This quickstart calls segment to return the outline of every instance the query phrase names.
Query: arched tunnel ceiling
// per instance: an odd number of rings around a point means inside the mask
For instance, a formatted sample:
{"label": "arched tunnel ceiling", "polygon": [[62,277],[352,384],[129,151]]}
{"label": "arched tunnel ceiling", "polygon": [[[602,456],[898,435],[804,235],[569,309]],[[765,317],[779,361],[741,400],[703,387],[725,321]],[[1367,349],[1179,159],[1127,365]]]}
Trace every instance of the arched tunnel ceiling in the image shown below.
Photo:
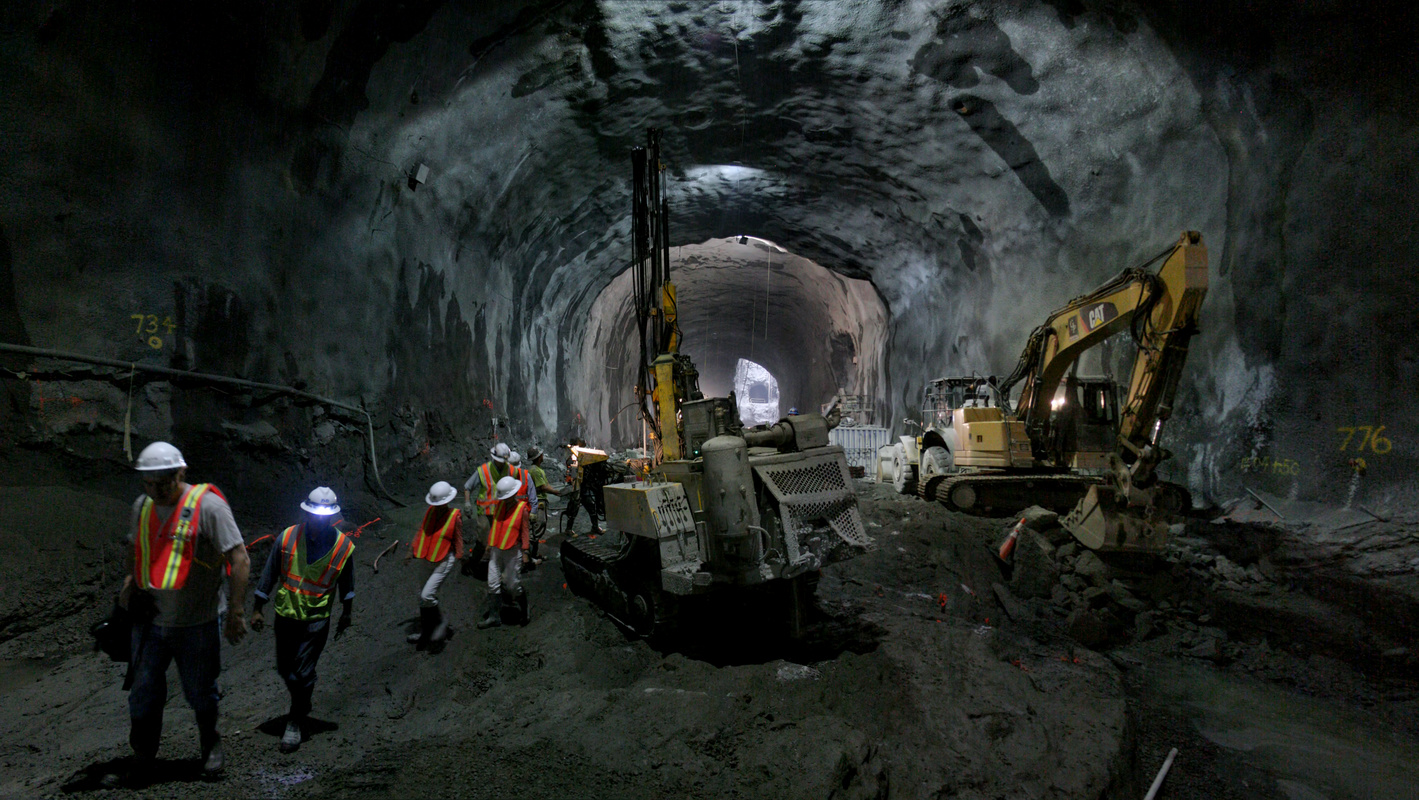
{"label": "arched tunnel ceiling", "polygon": [[[916,403],[923,381],[947,371],[1003,372],[1046,311],[1160,249],[1185,229],[1202,230],[1212,254],[1212,285],[1170,433],[1179,455],[1171,469],[1204,496],[1224,496],[1246,479],[1326,497],[1348,476],[1336,426],[1367,424],[1413,429],[1419,353],[1403,328],[1416,297],[1413,172],[1415,85],[1391,65],[1413,62],[1412,9],[1401,4],[1100,2],[651,2],[607,0],[486,4],[352,0],[211,10],[203,4],[155,3],[125,11],[93,2],[2,12],[0,272],[16,289],[0,313],[7,340],[295,384],[375,408],[392,469],[414,482],[469,454],[495,415],[538,435],[566,434],[584,423],[587,393],[609,391],[581,370],[596,301],[628,264],[629,150],[650,126],[662,128],[675,245],[752,232],[841,275],[870,280],[888,311],[881,389],[896,418]],[[138,437],[223,441],[223,416],[249,424],[260,408],[176,404],[155,397]],[[1374,482],[1413,492],[1414,448],[1399,444],[1371,469]],[[73,451],[107,459],[123,410],[111,399],[93,424],[108,434]],[[65,447],[65,431],[38,418],[7,422],[35,442]],[[132,313],[174,319],[159,348],[131,330]],[[1247,476],[1242,465],[1262,454],[1305,465],[1284,475]],[[287,454],[305,449],[307,430],[279,424]]]}
{"label": "arched tunnel ceiling", "polygon": [[[678,324],[683,337],[681,350],[692,357],[701,375],[700,384],[707,396],[726,396],[732,389],[736,365],[741,357],[763,365],[778,379],[783,408],[797,406],[809,411],[829,400],[838,389],[883,400],[885,382],[882,367],[887,327],[887,312],[870,283],[837,275],[766,240],[746,237],[743,245],[737,237],[672,248],[671,277],[677,288]],[[616,277],[591,306],[580,362],[572,368],[573,404],[583,411],[591,438],[623,445],[640,439],[640,420],[624,407],[634,402],[633,371],[640,354],[632,301],[633,275],[629,269]],[[606,425],[615,416],[619,425]]]}

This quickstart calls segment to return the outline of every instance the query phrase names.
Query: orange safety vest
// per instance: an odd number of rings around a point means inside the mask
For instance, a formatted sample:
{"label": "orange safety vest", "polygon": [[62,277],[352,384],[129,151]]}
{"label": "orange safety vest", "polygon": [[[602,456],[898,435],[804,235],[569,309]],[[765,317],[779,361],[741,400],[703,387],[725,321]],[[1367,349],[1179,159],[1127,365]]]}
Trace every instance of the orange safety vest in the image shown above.
{"label": "orange safety vest", "polygon": [[304,547],[303,523],[286,528],[282,534],[280,546],[284,556],[284,577],[283,588],[292,594],[308,597],[317,597],[326,593],[334,584],[342,568],[354,549],[353,541],[343,532],[336,530],[336,540],[331,549],[330,556],[326,566],[317,577],[312,578],[298,571],[297,562],[306,562],[304,558],[298,558],[299,549]]}
{"label": "orange safety vest", "polygon": [[[497,480],[493,478],[492,468],[493,464],[489,461],[484,463],[479,469],[478,473],[482,480],[483,487],[476,502],[479,509],[484,515],[491,516],[495,514],[499,502],[496,498],[496,486]],[[509,467],[509,475],[513,468]]]}
{"label": "orange safety vest", "polygon": [[137,533],[134,538],[134,579],[140,589],[174,590],[183,588],[195,558],[202,500],[209,490],[225,500],[224,496],[214,485],[204,483],[190,486],[183,495],[173,513],[165,520],[159,520],[155,510],[156,502],[149,496],[141,506]]}
{"label": "orange safety vest", "polygon": [[[414,557],[437,563],[446,559],[452,547],[453,530],[461,515],[460,509],[450,509],[446,506],[430,506],[427,510],[420,528],[412,546]],[[431,516],[440,508],[449,512],[441,527],[431,533],[429,527]]]}
{"label": "orange safety vest", "polygon": [[500,507],[494,515],[487,546],[505,550],[518,546],[520,539],[521,524],[529,509],[529,504],[525,501],[518,499],[511,512],[504,512]]}
{"label": "orange safety vest", "polygon": [[510,471],[510,475],[516,478],[521,482],[521,486],[518,492],[515,496],[520,500],[530,503],[529,494],[532,483],[532,478],[531,474],[528,470],[521,468],[515,468]]}

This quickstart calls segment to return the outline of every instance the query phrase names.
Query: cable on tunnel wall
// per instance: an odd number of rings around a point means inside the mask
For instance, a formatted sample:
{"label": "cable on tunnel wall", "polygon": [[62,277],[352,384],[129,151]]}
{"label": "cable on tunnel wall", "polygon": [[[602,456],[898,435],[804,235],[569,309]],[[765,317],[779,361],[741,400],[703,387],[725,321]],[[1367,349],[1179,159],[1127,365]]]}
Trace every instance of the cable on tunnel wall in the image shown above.
{"label": "cable on tunnel wall", "polygon": [[385,498],[402,508],[407,506],[392,495],[383,484],[379,471],[371,416],[365,409],[283,385],[259,382],[219,375],[182,370],[35,347],[0,342],[0,352],[10,352],[54,359],[122,368],[175,377],[179,377],[215,383],[269,391],[307,399],[329,406],[363,414],[367,423],[368,449],[376,485]]}

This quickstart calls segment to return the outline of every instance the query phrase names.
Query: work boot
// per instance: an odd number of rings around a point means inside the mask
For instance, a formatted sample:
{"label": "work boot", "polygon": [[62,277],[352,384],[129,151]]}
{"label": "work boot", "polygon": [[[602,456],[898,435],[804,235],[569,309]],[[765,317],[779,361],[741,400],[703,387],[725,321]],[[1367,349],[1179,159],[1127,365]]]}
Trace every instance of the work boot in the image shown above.
{"label": "work boot", "polygon": [[525,626],[530,622],[529,611],[529,602],[527,593],[524,588],[520,587],[514,597],[515,604],[518,611],[518,625]]}
{"label": "work boot", "polygon": [[435,644],[440,643],[451,637],[452,631],[442,613],[440,606],[435,605],[431,607],[432,615],[432,621],[431,630],[428,639],[428,644]]}
{"label": "work boot", "polygon": [[406,639],[407,643],[416,644],[419,650],[425,649],[431,640],[431,634],[434,629],[438,612],[437,606],[420,606],[420,629],[418,633],[409,635]]}
{"label": "work boot", "polygon": [[501,592],[490,592],[485,602],[484,615],[477,625],[478,630],[501,626],[501,616],[503,603]]}
{"label": "work boot", "polygon": [[302,741],[302,732],[300,724],[294,719],[288,721],[279,745],[279,751],[283,753],[292,753],[298,750]]}
{"label": "work boot", "polygon": [[143,789],[148,787],[153,781],[155,770],[155,758],[150,755],[144,755],[134,754],[129,760],[125,771],[121,777],[120,784],[123,788],[134,789]]}
{"label": "work boot", "polygon": [[220,777],[224,766],[224,752],[220,738],[205,752],[202,770],[202,777],[207,780],[214,780]]}
{"label": "work boot", "polygon": [[202,775],[204,779],[214,779],[219,777],[224,765],[224,754],[221,741],[221,737],[217,730],[218,711],[214,708],[208,711],[196,713],[196,718],[203,761]]}

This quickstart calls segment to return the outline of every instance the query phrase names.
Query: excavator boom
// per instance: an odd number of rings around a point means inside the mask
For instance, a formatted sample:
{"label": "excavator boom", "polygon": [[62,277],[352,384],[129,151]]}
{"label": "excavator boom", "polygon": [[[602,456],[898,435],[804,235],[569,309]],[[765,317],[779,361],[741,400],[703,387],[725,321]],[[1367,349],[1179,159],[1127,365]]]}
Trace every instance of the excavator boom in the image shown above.
{"label": "excavator boom", "polygon": [[1199,232],[1188,231],[1169,249],[1148,263],[1163,262],[1156,273],[1142,267],[1128,269],[1092,293],[1073,299],[1032,332],[1015,370],[1001,385],[1006,394],[1017,383],[1024,384],[1016,407],[1033,440],[1047,440],[1057,391],[1081,354],[1116,333],[1129,331],[1138,351],[1119,421],[1117,445],[1108,456],[1108,480],[1103,486],[1093,486],[1063,523],[1083,544],[1095,549],[1149,551],[1161,550],[1170,516],[1180,510],[1186,492],[1179,487],[1157,481],[1153,468],[1169,454],[1158,446],[1163,422],[1170,417],[1178,383],[1208,286],[1207,253]]}

